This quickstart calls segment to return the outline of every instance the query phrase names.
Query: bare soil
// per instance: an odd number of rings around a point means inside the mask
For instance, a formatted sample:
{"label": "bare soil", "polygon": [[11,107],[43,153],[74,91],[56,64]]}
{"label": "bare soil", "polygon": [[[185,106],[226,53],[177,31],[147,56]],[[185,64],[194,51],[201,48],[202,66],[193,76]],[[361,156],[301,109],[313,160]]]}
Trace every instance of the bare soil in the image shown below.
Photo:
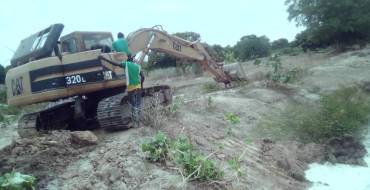
{"label": "bare soil", "polygon": [[[370,48],[357,51],[336,55],[326,53],[318,54],[304,54],[297,56],[283,56],[282,61],[284,66],[290,68],[298,67],[302,71],[300,77],[292,84],[285,86],[271,86],[266,83],[264,75],[268,72],[269,68],[265,66],[255,66],[250,62],[242,63],[249,79],[249,83],[236,87],[209,92],[204,91],[203,84],[212,83],[212,79],[208,76],[197,78],[178,77],[159,81],[149,81],[146,85],[151,85],[157,83],[171,85],[175,90],[175,97],[180,97],[184,100],[176,114],[172,114],[165,117],[161,126],[155,128],[146,126],[113,133],[108,133],[101,130],[93,131],[99,140],[97,145],[84,146],[72,143],[70,131],[56,131],[33,138],[19,139],[10,127],[1,129],[2,135],[0,139],[9,144],[0,150],[0,173],[15,170],[34,175],[39,179],[39,189],[307,189],[311,183],[305,180],[304,173],[308,163],[322,160],[323,146],[316,144],[303,144],[292,141],[283,141],[275,142],[256,133],[255,127],[264,114],[271,112],[278,112],[292,102],[299,101],[313,101],[317,99],[319,93],[332,90],[339,86],[357,83],[362,84],[370,84]],[[211,158],[225,173],[224,179],[207,183],[194,181],[183,183],[183,178],[176,165],[170,162],[162,163],[152,163],[146,160],[140,149],[140,145],[145,139],[153,136],[158,131],[162,131],[173,138],[183,135],[187,136],[200,152],[206,155],[212,154]],[[227,160],[234,157],[240,157],[242,175],[238,175],[228,164]],[[226,113],[234,113],[240,117],[240,123],[234,125],[224,119]],[[231,127],[231,136],[227,135],[226,130]]]}

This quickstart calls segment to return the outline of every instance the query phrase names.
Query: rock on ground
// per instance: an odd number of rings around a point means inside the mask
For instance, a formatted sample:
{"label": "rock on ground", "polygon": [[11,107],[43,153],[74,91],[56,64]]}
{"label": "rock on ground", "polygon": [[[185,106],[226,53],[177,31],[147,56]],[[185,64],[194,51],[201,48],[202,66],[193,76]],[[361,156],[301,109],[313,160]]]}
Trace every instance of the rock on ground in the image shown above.
{"label": "rock on ground", "polygon": [[90,131],[73,131],[75,132],[71,132],[71,141],[76,144],[84,146],[85,145],[94,145],[98,143],[98,138]]}

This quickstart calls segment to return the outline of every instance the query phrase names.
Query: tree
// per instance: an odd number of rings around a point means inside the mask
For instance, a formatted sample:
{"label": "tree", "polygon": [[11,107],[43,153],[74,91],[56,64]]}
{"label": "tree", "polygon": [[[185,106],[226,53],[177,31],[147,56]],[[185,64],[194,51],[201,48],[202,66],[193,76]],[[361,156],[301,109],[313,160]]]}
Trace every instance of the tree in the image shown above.
{"label": "tree", "polygon": [[172,34],[183,39],[189,41],[193,42],[194,41],[200,40],[200,34],[195,32],[180,32]]}
{"label": "tree", "polygon": [[289,45],[289,44],[288,40],[284,38],[279,38],[281,39],[276,40],[271,43],[271,48],[274,50],[283,49],[288,47]]}
{"label": "tree", "polygon": [[6,71],[4,67],[1,65],[0,66],[0,84],[4,84],[5,82]]}
{"label": "tree", "polygon": [[286,5],[288,5],[289,20],[294,20],[298,25],[305,26],[307,30],[299,37],[303,37],[302,42],[307,42],[314,46],[341,45],[349,45],[357,43],[364,43],[364,41],[368,40],[370,36],[370,0],[286,0]]}
{"label": "tree", "polygon": [[250,35],[246,36],[243,36],[237,43],[234,48],[235,53],[236,57],[242,61],[257,58],[268,56],[270,53],[271,46],[269,40],[266,36],[262,36],[258,37],[255,35]]}

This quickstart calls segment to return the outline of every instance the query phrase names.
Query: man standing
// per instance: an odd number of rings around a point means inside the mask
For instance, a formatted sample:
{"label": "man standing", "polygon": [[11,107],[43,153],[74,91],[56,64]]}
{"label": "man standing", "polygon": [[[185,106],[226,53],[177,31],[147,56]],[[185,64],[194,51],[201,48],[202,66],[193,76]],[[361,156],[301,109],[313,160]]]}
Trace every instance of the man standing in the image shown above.
{"label": "man standing", "polygon": [[128,97],[129,105],[131,106],[132,118],[136,125],[137,126],[139,126],[139,121],[141,109],[141,89],[143,89],[143,85],[145,78],[143,73],[141,70],[141,66],[133,62],[133,59],[131,55],[128,55],[128,59],[123,61],[119,64],[114,61],[107,59],[102,56],[99,56],[99,58],[104,60],[115,66],[121,67],[125,70],[126,80],[126,89],[128,93]]}
{"label": "man standing", "polygon": [[132,58],[129,54],[128,57],[127,61],[123,62],[122,61],[122,66],[125,70],[126,78],[127,89],[129,101],[130,106],[131,104],[132,117],[137,126],[139,125],[139,119],[141,112],[141,90],[143,87],[143,83],[145,79],[142,71],[141,70],[141,66],[133,62]]}
{"label": "man standing", "polygon": [[122,53],[126,53],[124,54],[128,55],[132,53],[129,51],[128,44],[125,38],[124,39],[124,34],[120,32],[119,32],[117,36],[118,39],[117,40],[113,42],[112,46],[114,51]]}

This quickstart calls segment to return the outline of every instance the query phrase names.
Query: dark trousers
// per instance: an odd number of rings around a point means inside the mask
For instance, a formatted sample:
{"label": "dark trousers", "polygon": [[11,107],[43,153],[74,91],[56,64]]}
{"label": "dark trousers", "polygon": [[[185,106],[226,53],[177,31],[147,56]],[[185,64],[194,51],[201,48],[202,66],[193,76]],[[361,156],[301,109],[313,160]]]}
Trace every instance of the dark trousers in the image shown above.
{"label": "dark trousers", "polygon": [[132,117],[135,122],[138,122],[141,110],[141,89],[139,89],[132,91],[128,92],[128,96],[129,104],[131,105]]}

